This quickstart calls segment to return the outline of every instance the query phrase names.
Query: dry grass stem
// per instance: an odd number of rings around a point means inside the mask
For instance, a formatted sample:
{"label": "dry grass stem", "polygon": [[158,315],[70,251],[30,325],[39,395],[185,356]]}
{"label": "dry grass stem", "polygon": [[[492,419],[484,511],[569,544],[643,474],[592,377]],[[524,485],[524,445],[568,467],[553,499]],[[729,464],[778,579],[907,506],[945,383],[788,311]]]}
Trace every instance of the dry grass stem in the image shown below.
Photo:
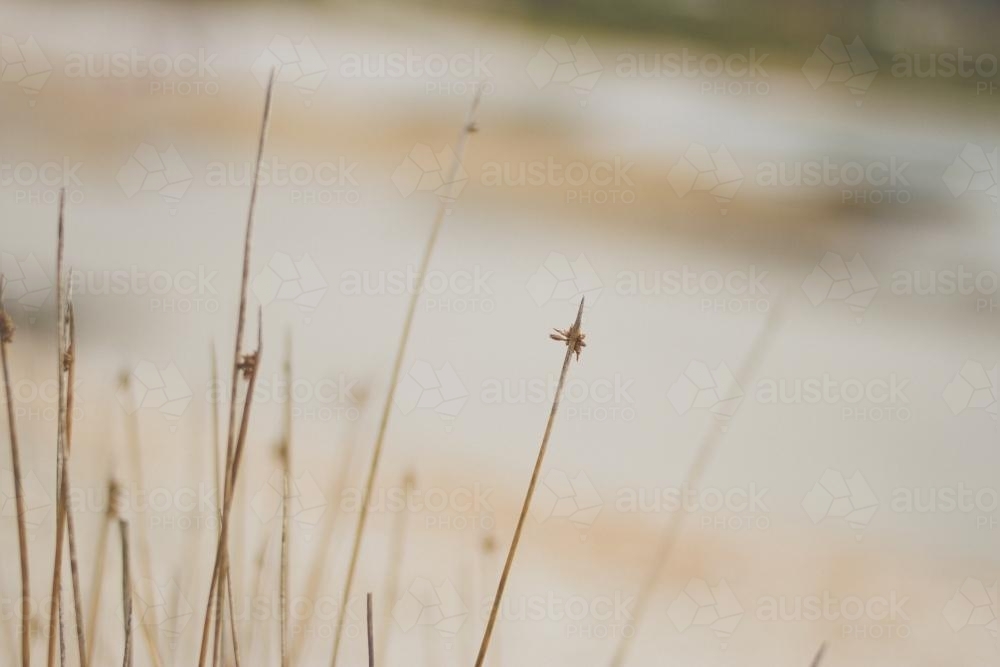
{"label": "dry grass stem", "polygon": [[20,627],[22,667],[30,667],[31,658],[30,613],[31,609],[29,563],[30,557],[28,553],[25,497],[16,424],[8,355],[8,346],[12,343],[15,331],[13,320],[5,309],[3,298],[5,283],[4,277],[0,275],[0,362],[2,366],[4,390],[6,401],[8,428],[11,456],[12,474],[14,478],[21,582],[21,620]]}
{"label": "dry grass stem", "polygon": [[130,556],[128,523],[122,519],[118,520],[121,542],[123,606],[124,640],[124,648],[123,667],[132,667],[133,663],[132,619],[133,611],[132,603],[133,599],[132,578],[130,563]]}
{"label": "dry grass stem", "polygon": [[828,646],[827,641],[822,642],[815,655],[811,663],[811,667],[819,667],[822,661]]}
{"label": "dry grass stem", "polygon": [[[339,608],[338,620],[334,636],[333,653],[330,667],[336,667],[342,638],[346,612],[352,589],[368,515],[369,505],[381,458],[393,402],[419,300],[422,293],[426,276],[448,207],[448,198],[442,198],[433,221],[417,273],[416,286],[411,295],[389,381],[389,386],[380,420],[367,477],[358,521],[352,543],[352,549]],[[453,183],[461,165],[469,137],[477,131],[476,116],[480,99],[480,90],[477,89],[465,121],[459,133],[455,151],[456,158],[450,169],[447,183]]]}
{"label": "dry grass stem", "polygon": [[76,341],[75,318],[70,294],[68,296],[66,318],[67,343],[63,366],[66,374],[66,422],[64,427],[62,489],[61,487],[62,505],[61,510],[65,517],[69,552],[79,657],[81,667],[88,667],[88,653],[86,643],[85,623],[80,578],[75,525],[70,498],[71,481],[70,472],[70,459],[72,448],[72,418],[75,400],[75,375]]}
{"label": "dry grass stem", "polygon": [[368,667],[374,667],[375,662],[374,643],[373,612],[373,594],[369,591],[366,595],[366,611],[367,633],[368,663]]}
{"label": "dry grass stem", "polygon": [[[145,472],[142,443],[140,435],[139,413],[136,405],[130,405],[131,413],[126,415],[126,428],[128,435],[128,450],[130,454],[130,464],[132,469],[133,483],[139,489],[145,489]],[[154,580],[154,572],[148,536],[145,529],[145,523],[140,521],[136,523],[134,536],[137,540],[138,569],[137,573],[145,585],[138,591],[133,581],[133,590],[147,599],[153,599],[152,592],[148,589]],[[153,624],[140,624],[147,650],[154,667],[163,667],[158,638]],[[131,373],[125,372],[121,378],[127,395],[131,396]]]}
{"label": "dry grass stem", "polygon": [[[389,550],[389,559],[387,564],[386,591],[384,598],[384,607],[382,629],[382,633],[380,637],[378,654],[385,660],[387,653],[392,628],[391,611],[392,607],[398,599],[400,575],[404,560],[404,554],[409,513],[405,508],[396,514]],[[415,485],[415,473],[409,469],[404,476],[403,483],[404,497],[407,507]]]}
{"label": "dry grass stem", "polygon": [[566,350],[549,416],[525,497],[502,572],[477,657],[475,663],[476,667],[482,667],[485,661],[503,596],[520,540],[525,522],[548,447],[551,434],[569,367],[574,355],[578,360],[582,348],[585,346],[584,340],[585,336],[581,330],[584,301],[582,297],[575,321],[569,329],[558,331],[550,337],[565,343]]}
{"label": "dry grass stem", "polygon": [[290,331],[286,343],[286,357],[284,366],[286,386],[290,389],[285,404],[285,432],[281,448],[281,456],[283,471],[283,486],[281,534],[280,591],[281,617],[280,637],[281,667],[289,667],[289,640],[288,633],[289,611],[288,607],[289,603],[290,521],[291,486],[293,478],[291,458],[292,438],[292,397],[291,393],[292,381],[292,339]]}
{"label": "dry grass stem", "polygon": [[199,660],[199,666],[204,667],[207,656],[208,641],[210,635],[213,601],[216,589],[223,575],[225,548],[229,533],[231,512],[234,495],[233,491],[238,477],[239,465],[242,459],[248,428],[253,396],[259,369],[262,350],[262,323],[260,313],[258,319],[258,344],[256,352],[244,356],[238,366],[247,379],[247,388],[240,426],[233,455],[233,464],[226,491],[222,516],[222,521],[206,606]]}
{"label": "dry grass stem", "polygon": [[51,667],[55,665],[59,629],[57,624],[61,623],[60,599],[61,595],[61,566],[64,529],[64,515],[62,511],[62,501],[63,444],[65,421],[65,378],[63,373],[64,315],[65,309],[63,288],[64,231],[65,203],[65,192],[61,188],[58,208],[56,263],[56,311],[57,329],[56,348],[57,352],[58,406],[56,453],[57,503],[56,533],[49,621],[48,656],[47,665]]}
{"label": "dry grass stem", "polygon": [[107,545],[112,524],[116,522],[119,515],[118,506],[120,490],[118,484],[113,480],[108,481],[108,507],[100,529],[90,589],[92,597],[88,617],[88,625],[90,636],[88,642],[88,664],[94,664],[94,660],[98,635],[99,612],[101,601],[106,565]]}
{"label": "dry grass stem", "polygon": [[[315,551],[306,581],[305,591],[317,591],[322,589],[326,572],[327,557],[338,524],[337,520],[341,515],[339,503],[335,500],[340,499],[347,482],[352,466],[357,445],[358,435],[355,428],[348,437],[343,453],[340,457],[334,483],[331,487],[330,495],[335,501],[329,505],[324,516],[324,522],[320,537],[316,544]],[[291,663],[297,665],[308,633],[307,628],[295,635]],[[363,411],[363,407],[367,399],[367,393],[363,391],[359,401],[359,411]]]}
{"label": "dry grass stem", "polygon": [[[628,635],[624,634],[617,645],[609,666],[618,667],[624,665],[632,642],[637,634],[666,566],[669,561],[681,530],[685,512],[676,512],[669,518],[661,541],[654,556],[650,567],[638,591],[632,618],[632,624],[636,631]],[[774,336],[780,317],[780,306],[775,304],[768,314],[766,322],[754,341],[743,363],[736,373],[736,381],[742,386],[753,376]],[[712,425],[697,447],[694,460],[685,478],[682,488],[696,488],[703,474],[725,434],[719,421],[713,421]]]}
{"label": "dry grass stem", "polygon": [[[262,160],[270,118],[275,72],[272,68],[266,90],[262,119],[259,131],[255,164],[244,237],[240,290],[234,346],[234,353],[231,379],[227,439],[224,493],[225,497],[230,498],[235,477],[234,472],[236,429],[236,412],[239,377],[243,367],[242,343],[244,335],[247,306],[247,300],[254,222]],[[229,576],[229,551],[227,542],[222,539],[223,551],[221,558],[221,568],[228,584],[232,582]],[[217,609],[223,606],[224,593],[221,585],[216,593],[218,578],[213,572],[212,592],[217,594],[216,601]],[[199,667],[204,667],[207,646],[204,639],[199,660]],[[221,623],[216,623],[216,638],[221,631]],[[210,618],[206,618],[205,624],[206,634],[210,624]],[[234,652],[238,654],[238,646],[234,645]],[[237,635],[234,629],[233,636],[235,643]]]}

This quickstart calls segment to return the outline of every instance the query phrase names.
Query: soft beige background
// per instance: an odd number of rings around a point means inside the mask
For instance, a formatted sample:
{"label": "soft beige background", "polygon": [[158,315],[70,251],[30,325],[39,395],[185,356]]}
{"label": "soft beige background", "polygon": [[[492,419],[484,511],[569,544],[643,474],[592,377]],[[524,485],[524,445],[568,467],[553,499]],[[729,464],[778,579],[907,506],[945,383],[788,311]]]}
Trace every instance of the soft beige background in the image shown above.
{"label": "soft beige background", "polygon": [[[474,301],[449,291],[419,311],[406,363],[450,364],[469,396],[454,420],[427,409],[394,412],[379,487],[399,487],[405,469],[414,468],[419,488],[447,492],[478,487],[488,498],[485,511],[412,512],[400,584],[404,591],[419,577],[453,584],[471,613],[453,638],[420,626],[406,633],[394,626],[386,663],[470,664],[547,413],[546,400],[491,402],[483,387],[545,380],[557,372],[562,352],[546,333],[570,323],[578,295],[537,304],[528,288],[551,254],[586,259],[600,288],[584,318],[588,347],[570,375],[590,387],[615,381],[627,388],[622,402],[566,401],[545,470],[590,482],[602,511],[582,526],[562,515],[530,520],[508,593],[514,616],[500,623],[493,664],[605,664],[630,618],[518,620],[518,604],[532,596],[626,599],[636,595],[668,513],[622,511],[618,497],[681,485],[698,443],[717,419],[704,409],[678,414],[667,392],[692,361],[738,369],[779,301],[783,308],[754,377],[740,379],[745,393],[700,487],[714,490],[765,489],[763,511],[692,513],[636,643],[634,664],[804,664],[824,638],[833,642],[827,660],[842,664],[985,664],[996,660],[996,624],[953,629],[943,611],[967,578],[995,587],[998,512],[990,509],[901,511],[890,502],[899,489],[996,489],[996,413],[980,409],[954,414],[942,396],[965,363],[997,364],[996,315],[977,307],[978,295],[897,295],[891,288],[897,271],[997,271],[996,211],[982,191],[954,198],[940,178],[967,142],[996,146],[991,100],[976,95],[974,85],[904,87],[882,70],[859,107],[843,87],[810,88],[799,69],[811,51],[767,60],[767,96],[702,95],[699,80],[618,78],[613,64],[621,53],[713,52],[705,45],[569,27],[543,27],[398,9],[342,10],[219,7],[202,11],[149,4],[74,7],[13,4],[0,9],[4,35],[35,38],[54,68],[39,95],[28,97],[15,84],[0,84],[0,157],[5,163],[82,162],[68,217],[67,262],[78,271],[207,272],[212,289],[192,302],[168,293],[174,313],[149,294],[76,294],[80,345],[75,483],[87,499],[78,521],[88,574],[102,514],[101,490],[109,471],[131,478],[116,377],[140,362],[176,366],[193,397],[178,421],[151,407],[139,410],[147,484],[168,494],[210,483],[209,345],[215,340],[224,365],[230,356],[247,188],[206,183],[211,164],[251,161],[263,94],[251,66],[275,35],[311,39],[330,71],[314,95],[278,85],[266,154],[285,161],[357,163],[353,183],[324,203],[302,203],[321,188],[263,187],[251,268],[256,278],[276,253],[311,257],[327,289],[313,310],[278,300],[265,306],[265,378],[280,378],[284,332],[294,334],[296,375],[309,382],[363,383],[371,398],[356,414],[350,401],[303,405],[294,429],[300,489],[317,489],[331,513],[332,486],[349,441],[357,441],[349,485],[361,485],[407,299],[406,294],[352,295],[343,285],[356,272],[398,271],[417,263],[438,200],[429,192],[402,197],[390,175],[416,144],[452,145],[471,98],[466,79],[428,92],[426,79],[345,77],[337,64],[357,53],[490,53],[488,87],[464,166],[470,178],[448,217],[432,265],[437,272],[485,274],[488,289]],[[201,629],[213,507],[170,507],[134,516],[148,533],[159,585],[174,581],[193,614],[177,623],[176,664],[189,664]],[[824,158],[909,161],[909,204],[844,205],[837,187],[763,187],[751,177],[761,163]],[[148,80],[69,78],[62,67],[70,54],[126,52],[217,52],[217,95],[151,95]],[[630,162],[629,203],[573,204],[564,185],[488,187],[481,178],[492,162]],[[843,415],[843,403],[772,405],[757,400],[757,382],[824,377],[844,381],[901,380],[908,400],[882,417]],[[739,310],[704,308],[704,293],[631,295],[618,290],[624,273],[653,274],[685,267],[701,272],[764,271],[767,292]],[[52,280],[55,210],[51,187],[0,187],[0,250],[22,259],[33,254]],[[906,598],[904,619],[767,622],[759,611],[767,598],[822,595]],[[747,178],[726,211],[704,191],[677,197],[666,176],[692,142],[726,146]],[[526,74],[527,65],[553,31],[573,42],[583,33],[605,69],[586,96],[554,83],[539,90]],[[863,257],[880,288],[861,319],[841,301],[811,305],[801,286],[826,253]],[[146,191],[127,199],[114,177],[142,142],[176,149],[192,173],[192,184],[176,203]],[[667,613],[692,579],[728,583],[745,614],[729,638],[702,625],[680,630]],[[879,506],[865,526],[830,517],[814,525],[801,504],[826,471],[862,475]],[[277,523],[248,508],[236,537],[238,585],[249,596],[260,546],[268,559],[262,593],[276,605]],[[264,399],[255,406],[243,498],[257,498],[278,464],[272,448],[281,431],[281,401]],[[50,298],[32,328],[21,312],[13,375],[37,384],[54,379]],[[26,459],[44,497],[54,489],[52,403],[41,398],[20,419]],[[346,564],[352,512],[340,520],[323,591],[302,591],[313,519],[295,522],[296,596],[336,598]],[[374,512],[356,591],[375,590],[382,609],[392,513]],[[277,660],[277,618],[241,623],[247,665]],[[33,546],[33,586],[47,592],[53,515],[42,511]],[[17,597],[14,515],[3,505],[3,599]],[[117,660],[116,579],[106,587],[104,657]],[[306,647],[310,665],[327,661],[333,620],[325,618]],[[344,665],[364,659],[360,637],[345,644]],[[485,557],[479,546],[492,524],[500,553]]]}

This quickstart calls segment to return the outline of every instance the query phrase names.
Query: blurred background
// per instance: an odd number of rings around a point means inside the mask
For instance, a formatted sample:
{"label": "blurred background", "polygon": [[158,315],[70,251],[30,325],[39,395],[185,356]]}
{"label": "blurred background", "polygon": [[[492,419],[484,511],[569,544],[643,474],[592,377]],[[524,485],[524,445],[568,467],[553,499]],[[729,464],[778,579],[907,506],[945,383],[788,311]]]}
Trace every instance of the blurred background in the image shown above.
{"label": "blurred background", "polygon": [[[365,659],[363,591],[374,591],[382,663],[472,664],[548,413],[564,349],[547,334],[570,325],[582,296],[588,347],[573,366],[488,663],[608,665],[623,638],[633,641],[626,664],[806,664],[824,640],[829,664],[996,664],[997,654],[997,329],[999,322],[996,99],[1000,92],[994,3],[873,0],[850,2],[628,2],[120,3],[5,2],[0,9],[0,247],[8,307],[18,326],[11,366],[31,514],[37,662],[44,653],[54,532],[56,379],[54,270],[57,191],[67,192],[67,248],[79,338],[73,454],[74,500],[87,601],[102,593],[97,662],[121,660],[118,575],[91,584],[112,476],[126,487],[124,511],[137,530],[137,621],[166,664],[194,664],[217,531],[212,410],[229,388],[212,383],[213,345],[221,378],[229,377],[246,213],[267,77],[277,73],[251,256],[251,309],[263,308],[265,346],[232,540],[237,626],[246,665],[275,663],[278,655],[281,470],[277,450],[289,401],[293,418],[292,631],[301,665],[328,662],[360,495],[417,267],[437,210],[446,211],[396,393],[341,661],[353,665]],[[5,651],[16,656],[18,577],[13,485],[7,448],[0,457],[0,573]],[[462,126],[478,93],[477,131],[459,151]],[[667,561],[659,564],[658,545],[672,525],[682,526]],[[292,340],[293,385],[282,374],[285,338]],[[308,576],[318,552],[325,572],[318,586]],[[137,647],[136,664],[154,665],[145,642]],[[108,547],[108,571],[118,572],[117,548]]]}

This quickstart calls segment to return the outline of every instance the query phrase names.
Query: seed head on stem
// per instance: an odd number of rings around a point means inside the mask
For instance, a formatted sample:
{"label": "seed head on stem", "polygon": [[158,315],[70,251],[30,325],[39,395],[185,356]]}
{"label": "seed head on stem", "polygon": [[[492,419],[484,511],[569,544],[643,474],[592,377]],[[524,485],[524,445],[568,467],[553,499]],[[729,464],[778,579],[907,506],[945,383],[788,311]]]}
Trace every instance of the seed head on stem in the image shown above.
{"label": "seed head on stem", "polygon": [[551,338],[565,342],[567,347],[553,401],[535,463],[522,506],[493,601],[490,613],[474,667],[483,667],[492,637],[503,596],[522,534],[524,525],[544,461],[570,364],[574,356],[578,358],[582,348],[584,335],[581,331],[582,316],[585,300],[581,299],[575,322],[568,330],[556,330],[558,334],[550,334]]}

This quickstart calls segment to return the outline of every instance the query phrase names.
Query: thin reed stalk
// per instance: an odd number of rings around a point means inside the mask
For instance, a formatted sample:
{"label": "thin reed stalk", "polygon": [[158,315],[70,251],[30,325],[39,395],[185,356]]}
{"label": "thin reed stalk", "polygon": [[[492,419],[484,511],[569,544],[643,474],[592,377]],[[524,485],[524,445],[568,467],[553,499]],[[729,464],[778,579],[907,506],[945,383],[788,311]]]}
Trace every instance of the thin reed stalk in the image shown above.
{"label": "thin reed stalk", "polygon": [[15,331],[15,326],[13,320],[6,310],[3,301],[3,293],[5,285],[5,278],[0,275],[0,362],[2,366],[4,390],[6,401],[8,428],[12,465],[12,473],[14,477],[21,581],[21,619],[20,630],[22,667],[30,667],[31,658],[30,615],[31,608],[29,562],[24,485],[22,473],[9,366],[8,346],[12,343]]}
{"label": "thin reed stalk", "polygon": [[108,481],[108,507],[100,529],[94,567],[92,573],[90,590],[92,596],[88,619],[88,626],[90,633],[88,644],[88,664],[94,664],[94,660],[98,635],[98,624],[100,617],[99,612],[103,588],[107,551],[107,545],[112,524],[116,521],[118,514],[117,500],[120,492],[118,484],[113,480]]}
{"label": "thin reed stalk", "polygon": [[72,447],[72,425],[75,394],[76,340],[75,319],[70,293],[67,300],[66,324],[67,336],[64,358],[63,370],[66,374],[66,421],[64,429],[65,435],[63,442],[62,506],[61,510],[65,516],[75,614],[80,667],[87,667],[88,652],[86,645],[85,620],[83,613],[83,606],[77,550],[75,523],[70,498],[71,481],[70,462]]}
{"label": "thin reed stalk", "polygon": [[[685,512],[675,512],[668,520],[662,539],[638,591],[632,617],[635,632],[622,634],[610,663],[610,667],[622,667],[625,663],[629,650],[652,600],[661,577],[672,554],[683,524]],[[780,319],[780,306],[773,305],[761,330],[755,339],[735,377],[741,387],[753,376],[768,347],[774,339],[774,332]],[[720,421],[713,421],[712,427],[705,435],[698,445],[693,462],[687,473],[682,488],[696,488],[725,435]]]}
{"label": "thin reed stalk", "polygon": [[[313,559],[306,580],[305,591],[310,592],[324,590],[324,579],[327,572],[327,559],[338,524],[337,520],[341,516],[340,501],[352,468],[358,437],[356,426],[347,439],[343,454],[338,461],[339,465],[334,482],[330,491],[330,501],[325,515],[320,537],[316,543]],[[308,632],[308,627],[295,634],[291,663],[297,666]],[[359,411],[363,411],[363,407],[367,400],[366,391],[360,399]],[[311,617],[306,623],[311,622]]]}
{"label": "thin reed stalk", "polygon": [[[490,531],[481,541],[481,562],[480,583],[487,580],[490,575],[485,575],[485,572],[491,572],[496,561],[497,551],[497,547],[494,526]],[[490,666],[502,664],[502,642],[498,642],[493,645],[493,650],[489,659],[485,664]],[[477,592],[481,589],[477,585]],[[477,594],[477,600],[481,598]],[[493,633],[496,635],[496,628]]]}
{"label": "thin reed stalk", "polygon": [[[225,481],[222,476],[222,469],[219,424],[219,395],[213,403],[213,456],[217,498],[224,498],[224,489]],[[212,663],[213,667],[219,667],[222,662],[222,628],[224,620],[223,592],[220,588],[216,595],[215,612],[215,625],[213,643],[213,654]],[[212,381],[213,390],[218,388],[218,368],[214,341],[211,347]],[[221,534],[221,520],[222,508],[221,503],[218,509],[219,529],[216,538]]]}
{"label": "thin reed stalk", "polygon": [[[126,415],[126,426],[128,433],[130,458],[132,470],[133,482],[139,489],[145,489],[145,469],[140,434],[139,413],[136,405],[131,405],[131,414]],[[137,549],[139,574],[145,584],[138,593],[148,599],[154,598],[149,588],[154,580],[154,570],[146,527],[144,521],[138,521],[135,526],[135,534],[138,544]],[[154,667],[162,667],[163,664],[154,623],[139,623],[149,655]],[[131,374],[125,373],[123,377],[126,395],[132,396],[131,385]],[[133,590],[138,588],[133,581]]]}
{"label": "thin reed stalk", "polygon": [[[275,74],[272,68],[266,90],[264,108],[259,132],[255,164],[244,236],[241,278],[234,346],[234,352],[231,379],[227,438],[225,480],[225,497],[230,498],[235,477],[233,468],[235,457],[237,394],[243,354],[242,349],[246,318],[248,287],[254,223],[261,167],[269,123]],[[227,581],[231,584],[229,577],[229,550],[226,541],[222,540],[221,570]],[[204,667],[207,645],[203,639],[199,660],[199,667]],[[223,593],[220,585],[215,603],[218,607],[222,607]],[[218,577],[213,573],[212,592],[215,594]],[[206,636],[210,620],[206,618]],[[216,624],[216,634],[220,632],[219,624]],[[234,645],[234,650],[238,655],[238,647]],[[234,642],[237,635],[234,630],[233,634]]]}
{"label": "thin reed stalk", "polygon": [[827,642],[823,641],[815,654],[810,667],[819,667],[822,662],[824,656],[828,646]]}
{"label": "thin reed stalk", "polygon": [[[56,533],[50,608],[50,620],[48,646],[48,667],[54,667],[58,649],[62,662],[65,657],[62,647],[61,626],[63,622],[61,603],[61,578],[63,543],[65,531],[65,515],[62,495],[63,489],[62,478],[65,468],[63,464],[65,429],[65,377],[63,371],[64,360],[65,320],[65,294],[63,290],[63,269],[65,238],[65,191],[61,188],[59,198],[57,232],[56,267],[57,373],[58,401],[56,455],[57,503]],[[60,647],[55,646],[58,639]]]}
{"label": "thin reed stalk", "polygon": [[[408,521],[410,512],[405,508],[397,512],[389,549],[389,559],[387,564],[386,585],[386,591],[383,601],[384,606],[382,628],[379,644],[379,654],[385,662],[388,653],[389,639],[393,624],[391,618],[391,609],[398,599],[400,574],[404,560],[404,554]],[[408,507],[415,483],[415,473],[409,469],[405,474],[403,479],[404,501]]]}
{"label": "thin reed stalk", "polygon": [[128,523],[123,519],[118,520],[121,543],[122,577],[123,603],[124,647],[123,667],[132,667],[133,663],[132,619],[133,613],[133,602],[132,579],[130,563],[130,555]]}
{"label": "thin reed stalk", "polygon": [[481,667],[485,661],[503,596],[520,540],[525,522],[548,447],[550,438],[570,364],[575,355],[578,359],[581,351],[585,344],[585,336],[581,330],[584,301],[582,297],[575,321],[568,330],[557,330],[551,337],[566,344],[566,351],[549,416],[525,497],[499,582],[476,661],[474,666]]}
{"label": "thin reed stalk", "polygon": [[[353,539],[350,559],[343,590],[334,639],[331,667],[336,667],[346,618],[346,612],[352,590],[367,520],[370,500],[376,479],[382,454],[393,402],[407,348],[414,319],[426,276],[451,198],[442,198],[440,202],[426,243],[417,274],[416,286],[411,295],[390,377],[389,386],[380,420],[370,466],[366,480],[359,518]],[[453,183],[460,168],[469,137],[478,130],[475,121],[480,99],[480,90],[477,89],[465,121],[458,135],[455,152],[455,160],[450,167],[447,183]]]}
{"label": "thin reed stalk", "polygon": [[375,662],[374,641],[373,612],[373,594],[369,591],[366,595],[366,610],[367,632],[368,667],[374,667]]}
{"label": "thin reed stalk", "polygon": [[[21,656],[18,637],[19,631],[18,624],[15,622],[2,624],[3,639],[2,643],[5,654],[16,656],[19,658]],[[7,562],[0,560],[0,580],[6,581],[8,573],[7,568]],[[12,666],[15,661],[11,661]]]}
{"label": "thin reed stalk", "polygon": [[289,606],[290,518],[291,486],[293,478],[291,448],[292,450],[292,339],[290,331],[286,343],[286,357],[284,366],[286,385],[289,391],[285,405],[285,432],[281,449],[281,455],[283,470],[283,488],[281,540],[280,587],[281,620],[280,637],[281,667],[289,667],[289,641],[288,634]]}
{"label": "thin reed stalk", "polygon": [[260,313],[258,319],[258,344],[255,352],[245,356],[238,366],[241,372],[247,376],[248,384],[239,430],[233,455],[233,463],[223,509],[222,522],[210,584],[203,626],[203,630],[199,661],[199,666],[204,667],[207,651],[210,632],[213,597],[223,575],[224,559],[226,551],[225,545],[229,534],[231,512],[234,495],[233,490],[238,477],[239,466],[243,454],[249,423],[250,415],[262,351],[262,323]]}
{"label": "thin reed stalk", "polygon": [[[266,590],[269,559],[268,558],[272,551],[271,547],[273,534],[265,534],[262,538],[253,561],[255,569],[252,595],[251,599],[260,600]],[[271,633],[264,631],[257,631],[258,625],[258,619],[254,618],[252,622],[252,631],[248,654],[258,656],[270,656],[270,647]],[[265,649],[259,649],[262,645]]]}

